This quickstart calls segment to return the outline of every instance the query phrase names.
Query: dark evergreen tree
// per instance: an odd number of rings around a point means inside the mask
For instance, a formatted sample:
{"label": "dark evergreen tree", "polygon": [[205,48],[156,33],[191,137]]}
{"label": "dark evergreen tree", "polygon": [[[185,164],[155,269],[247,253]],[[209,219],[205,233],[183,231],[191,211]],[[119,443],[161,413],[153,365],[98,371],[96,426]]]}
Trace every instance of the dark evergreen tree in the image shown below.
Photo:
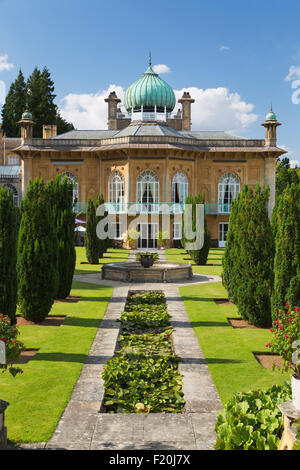
{"label": "dark evergreen tree", "polygon": [[26,108],[27,102],[26,86],[23,74],[20,68],[17,79],[11,84],[10,88],[5,101],[4,105],[2,109],[2,127],[7,137],[16,137],[20,136],[20,126],[17,124]]}
{"label": "dark evergreen tree", "polygon": [[[198,265],[205,265],[207,261],[210,245],[210,233],[208,232],[206,219],[205,212],[204,214],[204,243],[201,249],[187,250],[190,255],[191,259]],[[186,205],[188,204],[192,206],[192,230],[195,234],[196,232],[199,221],[197,219],[197,205],[204,204],[205,202],[205,198],[204,194],[199,194],[194,197],[190,195],[186,199]],[[183,217],[182,228],[182,243],[185,250],[188,242],[193,242],[197,239],[191,240],[187,240],[185,236],[184,219]]]}
{"label": "dark evergreen tree", "polygon": [[52,209],[56,228],[58,265],[57,263],[58,273],[58,289],[55,297],[61,299],[65,298],[70,294],[76,261],[76,256],[74,235],[75,223],[75,215],[73,211],[73,184],[66,176],[62,182],[61,176],[58,175],[54,181],[52,180],[48,183],[47,188]]}
{"label": "dark evergreen tree", "polygon": [[18,244],[17,272],[18,276],[18,303],[21,314],[27,319],[36,322],[40,322],[44,320],[50,311],[57,291],[57,242],[54,218],[50,203],[48,191],[46,191],[43,180],[37,179],[29,183],[25,198],[22,207],[22,217],[19,231]]}
{"label": "dark evergreen tree", "polygon": [[67,132],[75,128],[73,124],[69,123],[61,117],[60,112],[57,106],[54,102],[56,96],[54,93],[54,83],[51,77],[50,73],[46,67],[41,72],[37,66],[29,77],[26,84],[21,69],[16,80],[11,85],[2,110],[2,127],[5,133],[9,137],[13,137],[20,136],[20,128],[18,122],[26,108],[32,113],[35,124],[33,131],[33,137],[42,138],[42,126],[45,124],[56,124],[58,134]]}
{"label": "dark evergreen tree", "polygon": [[275,254],[274,269],[275,280],[274,281],[274,289],[272,297],[272,314],[275,319],[278,310],[284,307],[286,302],[293,306],[300,306],[300,182],[287,185],[281,196],[279,197],[276,220],[277,224],[275,244],[276,250]]}
{"label": "dark evergreen tree", "polygon": [[[230,282],[232,297],[234,302],[238,308],[239,314],[251,324],[262,326],[269,326],[271,323],[271,304],[270,300],[273,286],[273,269],[274,247],[273,236],[267,210],[267,206],[269,195],[269,189],[261,190],[258,184],[255,193],[246,184],[239,196],[238,207],[237,226],[238,230],[234,238],[235,247],[233,263],[234,263],[233,270],[235,287]],[[227,240],[227,245],[232,240]]]}
{"label": "dark evergreen tree", "polygon": [[99,264],[99,240],[96,233],[96,228],[97,224],[96,215],[95,205],[94,201],[90,198],[88,198],[88,202],[86,216],[86,231],[85,238],[86,256],[89,263],[94,264]]}
{"label": "dark evergreen tree", "polygon": [[73,184],[66,176],[62,182],[61,176],[57,176],[54,185],[54,194],[55,198],[53,206],[56,223],[56,232],[58,243],[58,287],[57,298],[62,299],[66,298],[70,293],[71,290],[76,261],[75,240],[74,236],[75,222],[75,215],[73,211]]}
{"label": "dark evergreen tree", "polygon": [[11,324],[16,324],[16,317],[15,317],[17,301],[17,274],[16,270],[17,252],[17,229],[16,212],[13,203],[13,196],[8,191],[6,187],[2,187],[0,190],[0,313],[10,316]]}

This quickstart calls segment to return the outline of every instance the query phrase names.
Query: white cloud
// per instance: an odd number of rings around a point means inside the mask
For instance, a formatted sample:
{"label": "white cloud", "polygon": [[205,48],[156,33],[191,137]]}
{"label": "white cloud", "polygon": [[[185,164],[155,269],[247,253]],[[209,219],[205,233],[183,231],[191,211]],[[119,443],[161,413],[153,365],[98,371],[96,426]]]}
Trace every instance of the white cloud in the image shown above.
{"label": "white cloud", "polygon": [[6,91],[6,86],[4,81],[0,80],[0,105],[3,105],[5,103]]}
{"label": "white cloud", "polygon": [[[192,87],[174,91],[177,100],[182,97],[183,91],[188,91],[195,102],[192,106],[192,130],[220,130],[236,132],[246,127],[257,120],[258,116],[252,112],[255,105],[244,102],[238,93],[232,93],[226,88],[213,88],[204,90],[196,87]],[[110,85],[108,89],[92,94],[69,94],[62,99],[61,113],[63,118],[73,123],[76,128],[81,129],[103,129],[107,128],[107,104],[104,100],[108,96],[111,91],[115,91],[117,95],[123,102],[124,90],[121,86],[115,85]],[[175,113],[180,106],[178,103],[174,110]],[[120,107],[124,112],[124,106]]]}
{"label": "white cloud", "polygon": [[258,119],[258,115],[252,113],[254,106],[243,101],[238,93],[232,93],[226,88],[221,87],[215,88],[209,88],[204,90],[196,87],[192,87],[179,90],[174,90],[177,100],[181,97],[184,91],[188,91],[195,102],[192,106],[192,129],[197,130],[220,130],[236,132],[246,127]]}
{"label": "white cloud", "polygon": [[300,79],[300,66],[296,66],[292,65],[294,66],[290,66],[288,75],[285,78],[286,81],[291,81],[296,79]]}
{"label": "white cloud", "polygon": [[291,168],[300,167],[300,164],[298,160],[290,160],[290,166]]}
{"label": "white cloud", "polygon": [[73,94],[71,93],[62,99],[63,106],[61,108],[61,116],[68,121],[73,123],[75,128],[80,129],[103,129],[107,128],[108,111],[108,104],[103,100],[113,91],[115,91],[118,97],[123,101],[124,91],[121,86],[111,85],[106,90],[100,91],[94,94]]}
{"label": "white cloud", "polygon": [[230,50],[230,47],[225,45],[221,45],[219,48],[220,51],[222,52],[226,50]]}
{"label": "white cloud", "polygon": [[14,65],[10,63],[8,63],[8,55],[6,54],[2,55],[0,55],[0,72],[5,71],[7,71],[14,67]]}
{"label": "white cloud", "polygon": [[171,70],[167,65],[163,64],[157,64],[152,67],[155,73],[160,74],[170,73],[171,71]]}

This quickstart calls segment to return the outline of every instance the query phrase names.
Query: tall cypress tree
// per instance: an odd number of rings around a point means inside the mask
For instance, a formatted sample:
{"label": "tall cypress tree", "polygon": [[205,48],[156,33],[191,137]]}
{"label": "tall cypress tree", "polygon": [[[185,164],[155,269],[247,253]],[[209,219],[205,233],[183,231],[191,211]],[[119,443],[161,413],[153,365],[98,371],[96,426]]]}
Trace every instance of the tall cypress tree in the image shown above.
{"label": "tall cypress tree", "polygon": [[21,118],[22,114],[25,110],[27,102],[27,97],[26,86],[23,74],[20,68],[17,79],[11,84],[9,91],[6,97],[5,103],[2,110],[2,127],[7,137],[13,137],[20,136],[20,127],[17,123]]}
{"label": "tall cypress tree", "polygon": [[274,289],[272,297],[272,315],[276,318],[277,310],[284,307],[287,301],[293,306],[300,306],[300,182],[296,183],[288,184],[279,199],[277,213],[277,223],[275,244],[276,250],[274,264],[274,273],[275,277],[274,284]]}
{"label": "tall cypress tree", "polygon": [[239,199],[234,199],[231,204],[231,209],[229,221],[229,229],[228,229],[226,242],[224,254],[222,261],[223,270],[222,275],[222,281],[224,286],[228,292],[228,295],[232,300],[239,277],[237,271],[235,262],[237,254],[238,246],[236,242],[237,235],[238,231],[238,219]]}
{"label": "tall cypress tree", "polygon": [[19,231],[18,246],[17,271],[18,277],[18,302],[21,314],[27,319],[35,322],[39,322],[44,320],[50,311],[57,291],[57,243],[53,213],[50,206],[49,195],[45,188],[43,180],[37,179],[29,183],[25,198],[22,207],[22,217]]}
{"label": "tall cypress tree", "polygon": [[96,233],[96,228],[97,224],[96,215],[95,202],[90,198],[88,198],[88,202],[86,216],[86,231],[85,238],[86,256],[89,263],[94,264],[99,264],[99,240]]}
{"label": "tall cypress tree", "polygon": [[8,191],[6,187],[2,187],[0,190],[0,313],[10,316],[11,324],[16,324],[15,312],[16,314],[17,294],[17,274],[16,270],[17,254],[17,229],[16,212],[13,203],[13,196]]}
{"label": "tall cypress tree", "polygon": [[230,220],[229,232],[227,237],[224,262],[224,274],[223,279],[224,285],[228,288],[229,294],[238,308],[239,314],[251,324],[262,326],[268,326],[271,322],[271,305],[270,301],[273,285],[273,270],[274,244],[270,221],[268,217],[267,204],[269,196],[269,189],[262,190],[258,184],[255,192],[245,184],[242,190],[233,206],[233,216]]}
{"label": "tall cypress tree", "polygon": [[61,177],[58,175],[54,181],[48,182],[47,189],[51,203],[56,230],[58,263],[57,267],[58,271],[58,287],[56,297],[61,299],[65,298],[70,294],[75,266],[76,260],[76,256],[74,236],[75,220],[75,215],[73,211],[73,185],[66,176],[62,182]]}

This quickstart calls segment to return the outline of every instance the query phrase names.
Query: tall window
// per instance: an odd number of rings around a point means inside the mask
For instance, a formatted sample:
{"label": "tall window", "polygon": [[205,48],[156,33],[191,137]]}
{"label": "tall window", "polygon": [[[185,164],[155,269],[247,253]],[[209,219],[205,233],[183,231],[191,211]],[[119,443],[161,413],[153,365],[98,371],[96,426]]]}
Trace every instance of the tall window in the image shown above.
{"label": "tall window", "polygon": [[156,173],[150,170],[146,170],[139,175],[137,181],[137,201],[141,206],[141,212],[154,212],[158,211],[159,195],[159,179]]}
{"label": "tall window", "polygon": [[109,182],[109,186],[108,190],[109,196],[109,202],[114,204],[118,210],[122,210],[124,202],[124,180],[122,175],[119,171],[115,171],[110,175]]}
{"label": "tall window", "polygon": [[61,181],[63,181],[65,177],[67,177],[69,181],[73,183],[73,202],[78,201],[79,193],[79,189],[78,180],[76,176],[69,172],[66,172],[61,175]]}
{"label": "tall window", "polygon": [[235,174],[227,173],[222,176],[219,182],[218,189],[218,212],[229,213],[232,200],[236,198],[240,191],[240,183],[239,179]]}
{"label": "tall window", "polygon": [[172,202],[175,203],[185,203],[187,195],[188,195],[188,181],[187,177],[185,173],[180,171],[175,174],[173,178],[172,185]]}
{"label": "tall window", "polygon": [[8,159],[9,165],[19,165],[19,157],[17,156],[9,156]]}
{"label": "tall window", "polygon": [[13,198],[13,202],[15,206],[19,206],[19,197],[17,189],[11,184],[7,184],[3,185],[6,186],[9,193],[10,195],[12,192]]}

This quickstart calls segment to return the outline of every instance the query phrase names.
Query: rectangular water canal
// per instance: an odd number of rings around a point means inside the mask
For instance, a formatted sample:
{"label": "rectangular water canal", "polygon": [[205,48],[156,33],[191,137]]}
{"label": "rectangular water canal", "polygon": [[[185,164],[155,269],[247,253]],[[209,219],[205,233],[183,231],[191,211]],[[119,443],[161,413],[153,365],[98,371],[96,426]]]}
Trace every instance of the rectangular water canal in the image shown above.
{"label": "rectangular water canal", "polygon": [[114,356],[106,362],[102,376],[104,381],[104,396],[101,412],[108,413],[182,413],[184,408],[184,401],[182,387],[182,377],[178,369],[179,359],[174,353],[172,342],[172,336],[173,330],[170,322],[171,318],[168,312],[166,298],[164,292],[156,290],[148,291],[129,291],[124,310],[121,315],[121,327]]}

